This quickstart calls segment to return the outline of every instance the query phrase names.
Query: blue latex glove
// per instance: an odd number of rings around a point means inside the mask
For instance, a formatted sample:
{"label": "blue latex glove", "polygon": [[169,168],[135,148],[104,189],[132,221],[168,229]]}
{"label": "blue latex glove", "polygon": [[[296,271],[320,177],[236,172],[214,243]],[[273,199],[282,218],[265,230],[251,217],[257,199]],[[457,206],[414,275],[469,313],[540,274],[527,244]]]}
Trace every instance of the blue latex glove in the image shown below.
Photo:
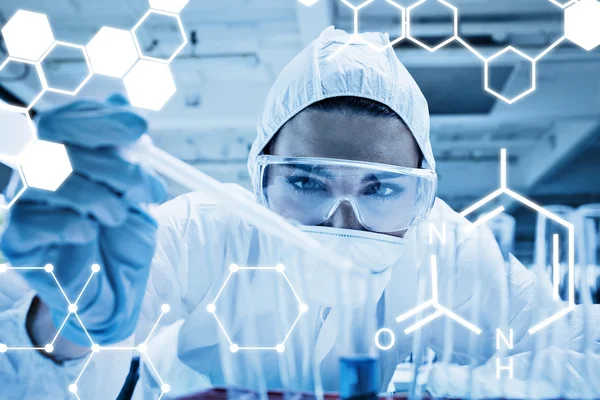
{"label": "blue latex glove", "polygon": [[[119,150],[133,143],[148,130],[146,121],[126,107],[88,100],[78,101],[41,114],[38,124],[39,139],[65,144],[74,171],[56,192],[52,192],[29,188],[12,208],[0,244],[2,251],[13,266],[43,266],[49,263],[54,265],[54,272],[70,300],[74,302],[91,273],[91,266],[96,262],[102,269],[93,278],[77,304],[79,315],[95,343],[108,344],[123,340],[132,334],[137,322],[155,248],[157,223],[144,211],[142,204],[164,202],[166,193],[161,181],[138,165],[127,162],[119,156]],[[51,311],[55,325],[59,326],[68,314],[68,304],[50,275],[41,271],[22,271],[29,284]],[[61,332],[62,336],[80,345],[87,346],[91,344],[77,320],[72,315]]]}

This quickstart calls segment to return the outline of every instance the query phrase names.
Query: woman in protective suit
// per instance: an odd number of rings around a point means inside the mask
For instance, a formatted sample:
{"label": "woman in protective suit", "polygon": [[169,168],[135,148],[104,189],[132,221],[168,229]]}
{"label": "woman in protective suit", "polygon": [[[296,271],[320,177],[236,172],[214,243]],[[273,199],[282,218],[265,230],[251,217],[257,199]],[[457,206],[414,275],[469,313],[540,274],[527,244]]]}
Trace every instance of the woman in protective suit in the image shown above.
{"label": "woman in protective suit", "polygon": [[[430,282],[418,274],[430,274],[429,220],[455,227],[448,250],[438,250],[438,299],[457,316],[478,326],[478,333],[439,317],[418,331],[423,343],[456,364],[483,363],[475,385],[468,387],[463,367],[446,368],[431,374],[430,391],[443,396],[525,396],[528,357],[514,358],[516,379],[501,387],[495,379],[495,367],[496,329],[514,330],[514,353],[531,351],[534,342],[527,330],[540,320],[541,312],[561,306],[553,303],[550,289],[514,259],[506,265],[494,238],[487,229],[468,229],[470,223],[435,196],[437,179],[429,135],[429,112],[424,96],[391,47],[379,53],[356,42],[330,60],[350,36],[330,28],[290,62],[274,83],[257,122],[257,136],[249,154],[248,167],[257,201],[340,253],[369,273],[368,298],[362,299],[357,289],[326,266],[315,268],[319,262],[301,249],[261,232],[225,207],[212,202],[208,193],[189,193],[162,204],[150,215],[142,205],[162,201],[166,192],[154,174],[121,158],[119,150],[135,142],[148,129],[144,120],[125,105],[82,100],[40,115],[39,138],[66,144],[74,172],[56,193],[30,189],[12,208],[2,240],[2,251],[13,266],[51,266],[70,299],[75,299],[88,280],[91,264],[101,266],[76,304],[80,322],[73,314],[56,333],[68,314],[65,299],[48,275],[30,271],[21,273],[31,289],[21,293],[14,285],[0,313],[0,342],[43,347],[52,342],[52,352],[8,352],[0,356],[3,398],[56,398],[69,396],[69,388],[85,400],[115,398],[124,383],[132,356],[145,343],[142,374],[134,398],[158,397],[170,383],[170,396],[233,382],[252,387],[258,375],[266,387],[312,390],[316,378],[300,364],[310,353],[310,372],[318,368],[324,390],[340,390],[339,359],[345,352],[344,334],[362,335],[361,324],[352,324],[352,332],[344,332],[339,311],[354,301],[371,305],[376,326],[393,330],[396,344],[380,354],[380,378],[374,385],[377,390],[385,390],[397,365],[413,351],[413,337],[403,332],[416,319],[395,320],[434,295]],[[246,305],[260,296],[260,305],[255,305],[254,339],[277,341],[279,317],[288,318],[288,301],[273,303],[279,283],[255,274],[219,302],[214,301],[233,264],[241,266],[272,266],[284,263],[286,274],[307,307],[282,352],[244,353],[241,363],[256,357],[262,371],[236,370],[234,359],[221,344],[223,334],[214,316],[225,310],[231,343],[242,333]],[[545,360],[578,360],[584,344],[579,309],[548,329],[561,335]],[[549,367],[536,377],[543,395],[586,397],[580,380],[587,368],[571,368],[556,385],[555,369]],[[389,41],[386,35],[368,33],[368,40],[384,47]],[[103,347],[98,354],[91,352],[90,340]],[[295,366],[282,367],[282,360],[294,359]],[[232,195],[251,195],[233,187]],[[122,348],[111,352],[103,348],[110,345]],[[163,304],[171,309],[160,318]],[[455,333],[444,335],[450,324]],[[217,306],[213,316],[206,309]],[[598,331],[593,342],[598,349]]]}

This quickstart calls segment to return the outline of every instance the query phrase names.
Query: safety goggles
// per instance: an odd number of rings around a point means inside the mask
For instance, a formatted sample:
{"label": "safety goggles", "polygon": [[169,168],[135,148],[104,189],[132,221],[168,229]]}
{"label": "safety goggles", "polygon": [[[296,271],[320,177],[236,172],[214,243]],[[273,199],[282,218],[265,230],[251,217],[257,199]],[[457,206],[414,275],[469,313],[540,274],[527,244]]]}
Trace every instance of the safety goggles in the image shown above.
{"label": "safety goggles", "polygon": [[359,223],[367,230],[385,233],[403,231],[417,224],[426,218],[434,203],[437,187],[437,176],[433,170],[400,167],[383,164],[323,158],[285,157],[263,155],[258,157],[256,170],[255,191],[258,202],[287,219],[292,219],[303,225],[319,226],[331,218],[341,204],[348,203],[352,208]]}

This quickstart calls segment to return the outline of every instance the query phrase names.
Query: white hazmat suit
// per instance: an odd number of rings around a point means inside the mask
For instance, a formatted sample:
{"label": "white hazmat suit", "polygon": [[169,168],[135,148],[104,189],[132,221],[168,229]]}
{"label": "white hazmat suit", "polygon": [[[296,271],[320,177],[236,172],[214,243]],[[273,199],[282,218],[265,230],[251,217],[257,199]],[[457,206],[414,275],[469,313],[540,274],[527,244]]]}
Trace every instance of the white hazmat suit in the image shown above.
{"label": "white hazmat suit", "polygon": [[[310,308],[292,335],[286,352],[301,353],[306,346],[315,348],[314,362],[320,363],[324,390],[336,390],[339,357],[345,351],[335,340],[341,336],[339,320],[335,318],[335,300],[320,297],[338,289],[335,277],[306,277],[291,267],[306,260],[300,249],[259,232],[222,206],[214,204],[201,193],[190,193],[163,204],[153,213],[159,224],[158,242],[136,335],[119,346],[133,346],[145,340],[159,316],[162,304],[170,304],[171,311],[163,317],[147,346],[147,354],[164,382],[171,385],[170,397],[191,392],[213,385],[232,383],[226,366],[228,354],[219,346],[221,333],[214,317],[206,311],[227,276],[229,264],[257,266],[285,263],[292,282],[303,281],[297,289]],[[403,239],[372,233],[329,229],[327,237],[337,249],[363,246],[368,243],[381,254],[391,254],[397,249],[397,256],[380,260],[391,263],[375,274],[373,294],[378,305],[377,325],[394,330],[397,343],[389,350],[381,353],[382,391],[386,388],[396,366],[414,351],[413,336],[418,334],[421,341],[454,363],[487,362],[496,350],[496,328],[514,329],[515,352],[530,350],[534,341],[526,330],[540,320],[536,310],[557,307],[552,301],[550,291],[515,259],[507,267],[492,234],[486,229],[472,230],[464,229],[469,223],[438,198],[430,218],[458,228],[452,239],[452,255],[440,256],[438,277],[440,303],[483,330],[477,337],[461,325],[448,323],[446,316],[439,318],[409,336],[402,331],[409,325],[396,323],[396,318],[432,296],[431,284],[427,279],[430,251],[428,226],[422,224]],[[350,38],[344,32],[328,29],[284,69],[272,88],[258,122],[258,136],[252,147],[248,162],[250,175],[254,178],[255,159],[278,130],[296,114],[311,104],[328,97],[355,96],[371,99],[387,105],[401,117],[412,132],[424,155],[426,168],[436,169],[429,139],[429,117],[426,100],[391,48],[379,54],[363,44],[351,44],[333,60],[327,59]],[[126,377],[134,350],[103,350],[88,361],[88,357],[57,365],[37,352],[10,352],[0,355],[0,397],[25,399],[69,398],[68,386],[86,366],[78,386],[79,398],[87,400],[116,398]],[[26,314],[34,294],[13,286],[0,305],[0,343],[30,344],[25,327]],[[272,317],[279,315],[267,301],[272,294],[259,288],[274,288],[269,279],[255,278],[251,293],[261,292],[266,297],[251,311],[257,315],[253,335],[266,342],[276,335]],[[284,376],[278,353],[270,352],[259,360],[262,371],[244,370],[248,377],[235,377],[241,385],[259,374],[269,387],[290,386],[289,381],[305,375]],[[576,311],[547,330],[569,352],[582,352],[584,334]],[[466,395],[463,370],[457,367],[438,371],[432,375],[431,390],[439,394]],[[158,398],[161,383],[145,362],[133,398]],[[545,394],[559,395],[550,374],[541,379]],[[591,350],[598,354],[600,319],[596,319]],[[502,395],[506,389],[493,382],[491,390],[481,389],[480,395]],[[229,304],[231,316],[240,316],[249,312],[233,308],[242,301],[239,296]],[[563,395],[585,396],[571,385],[562,385]],[[368,34],[370,42],[389,43],[386,35]],[[454,332],[451,345],[443,342],[450,324]],[[232,317],[230,327],[233,332],[240,330],[241,322]],[[304,229],[314,235],[323,235],[327,228]],[[525,396],[519,386],[505,395]],[[301,381],[291,385],[306,390],[310,386]],[[585,372],[569,372],[576,382]],[[495,370],[490,370],[488,382],[495,380]],[[527,368],[522,373],[515,378],[527,379]],[[242,189],[236,187],[231,192],[241,196]],[[332,304],[329,314],[321,310]]]}

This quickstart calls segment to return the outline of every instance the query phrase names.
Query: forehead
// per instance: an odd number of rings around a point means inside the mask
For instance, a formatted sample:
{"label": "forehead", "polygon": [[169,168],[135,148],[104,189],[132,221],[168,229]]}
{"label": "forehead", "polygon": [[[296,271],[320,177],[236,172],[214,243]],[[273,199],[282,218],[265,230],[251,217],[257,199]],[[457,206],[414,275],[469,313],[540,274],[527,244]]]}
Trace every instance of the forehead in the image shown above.
{"label": "forehead", "polygon": [[271,149],[272,154],[281,156],[294,157],[318,157],[343,159],[381,163],[414,168],[418,167],[419,151],[418,146],[409,130],[399,118],[377,117],[347,112],[341,112],[306,111],[300,113],[294,118],[286,123],[277,135]]}

